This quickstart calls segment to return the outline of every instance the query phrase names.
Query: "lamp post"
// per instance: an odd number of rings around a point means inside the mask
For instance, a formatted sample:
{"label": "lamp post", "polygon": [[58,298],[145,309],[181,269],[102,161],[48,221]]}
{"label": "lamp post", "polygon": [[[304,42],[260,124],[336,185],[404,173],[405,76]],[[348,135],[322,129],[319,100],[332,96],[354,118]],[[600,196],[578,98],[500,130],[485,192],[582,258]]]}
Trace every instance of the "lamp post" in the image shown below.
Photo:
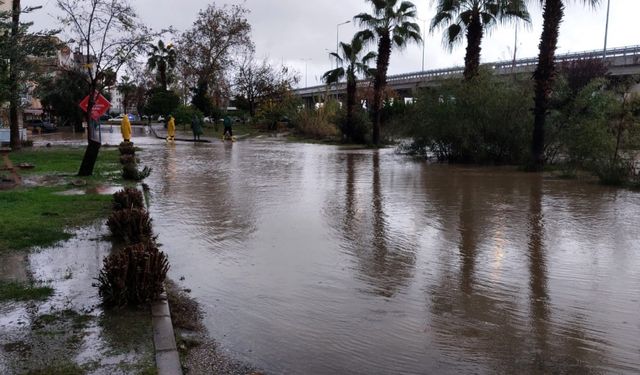
{"label": "lamp post", "polygon": [[309,61],[313,60],[310,58],[306,58],[301,60],[305,62],[305,88],[308,87],[308,61]]}
{"label": "lamp post", "polygon": [[603,59],[607,58],[606,57],[607,48],[608,30],[609,23],[610,5],[610,0],[608,0],[607,3],[606,26],[605,24],[605,36],[603,54]]}
{"label": "lamp post", "polygon": [[[351,23],[352,22],[348,20],[346,21],[345,21],[336,25],[336,56],[338,53],[338,45],[340,42],[340,40],[338,38],[338,34],[340,31],[340,26],[345,25],[349,23]],[[337,69],[337,66],[336,67]]]}
{"label": "lamp post", "polygon": [[422,51],[422,70],[424,73],[425,69],[425,57],[426,37],[426,26],[427,20],[425,19],[419,19],[423,21],[423,38],[422,42],[423,46]]}

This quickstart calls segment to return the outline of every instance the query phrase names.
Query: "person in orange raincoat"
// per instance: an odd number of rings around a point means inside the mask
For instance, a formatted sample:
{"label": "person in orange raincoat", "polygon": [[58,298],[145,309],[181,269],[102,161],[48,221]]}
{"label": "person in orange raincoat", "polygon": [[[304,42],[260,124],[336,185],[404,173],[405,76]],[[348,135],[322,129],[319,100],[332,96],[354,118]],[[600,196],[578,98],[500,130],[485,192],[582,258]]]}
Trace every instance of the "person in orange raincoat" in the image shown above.
{"label": "person in orange raincoat", "polygon": [[129,119],[128,114],[125,114],[121,122],[121,131],[123,138],[125,142],[130,142],[132,133],[131,126]]}
{"label": "person in orange raincoat", "polygon": [[167,125],[167,141],[170,142],[174,142],[175,140],[175,130],[176,132],[175,126],[175,122],[174,118],[170,114],[169,119]]}

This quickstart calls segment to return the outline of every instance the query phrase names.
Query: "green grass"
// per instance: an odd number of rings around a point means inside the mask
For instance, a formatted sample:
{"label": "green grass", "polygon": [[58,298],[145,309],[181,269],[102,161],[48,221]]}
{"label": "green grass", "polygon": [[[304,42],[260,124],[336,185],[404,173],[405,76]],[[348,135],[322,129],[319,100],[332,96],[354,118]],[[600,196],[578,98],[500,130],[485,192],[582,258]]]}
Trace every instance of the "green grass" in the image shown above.
{"label": "green grass", "polygon": [[93,194],[70,196],[59,195],[54,193],[66,190],[62,187],[37,187],[39,188],[20,189],[5,191],[0,191],[0,230],[0,252],[10,250],[20,250],[35,246],[47,246],[72,237],[64,229],[68,227],[76,227],[90,222],[107,215],[111,206],[111,196]]}
{"label": "green grass", "polygon": [[[94,194],[67,196],[54,194],[69,189],[64,184],[65,180],[53,179],[58,186],[47,186],[0,191],[0,252],[11,250],[23,250],[35,246],[48,246],[72,236],[66,232],[64,228],[80,226],[107,215],[109,211],[111,197]],[[52,148],[28,149],[10,153],[10,158],[14,164],[25,163],[33,164],[36,168],[21,170],[19,173],[25,176],[64,176],[70,181],[76,179],[77,170],[84,153],[84,147],[54,147]],[[117,149],[102,149],[98,157],[93,177],[84,179],[91,185],[102,183],[106,180],[120,181],[119,170],[119,154]]]}
{"label": "green grass", "polygon": [[68,359],[64,361],[59,361],[44,368],[36,370],[32,370],[27,373],[29,375],[81,375],[87,373],[84,369],[77,364]]}
{"label": "green grass", "polygon": [[40,300],[44,300],[53,294],[53,289],[45,286],[41,287],[15,282],[4,282],[0,281],[0,302],[12,300],[15,301]]}
{"label": "green grass", "polygon": [[[34,165],[36,168],[19,170],[19,174],[24,175],[67,175],[75,177],[78,171],[85,151],[85,147],[53,147],[51,148],[35,148],[23,149],[19,151],[10,153],[10,158],[15,165],[22,163],[28,163]],[[88,180],[101,181],[113,176],[115,171],[120,170],[119,159],[119,151],[115,148],[102,148],[99,154],[94,170],[94,175]]]}

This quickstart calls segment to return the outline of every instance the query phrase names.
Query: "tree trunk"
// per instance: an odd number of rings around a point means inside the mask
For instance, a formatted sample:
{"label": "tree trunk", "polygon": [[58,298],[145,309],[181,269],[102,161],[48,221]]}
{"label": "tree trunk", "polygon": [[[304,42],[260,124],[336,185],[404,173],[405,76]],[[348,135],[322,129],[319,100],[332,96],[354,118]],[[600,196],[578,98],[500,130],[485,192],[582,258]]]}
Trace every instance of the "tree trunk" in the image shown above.
{"label": "tree trunk", "polygon": [[543,16],[543,30],[539,46],[539,52],[538,65],[533,75],[535,81],[534,116],[534,126],[532,144],[532,165],[535,170],[542,170],[544,163],[544,137],[546,117],[549,104],[549,99],[554,81],[555,77],[555,65],[554,61],[558,38],[560,24],[562,20],[564,11],[564,5],[562,0],[546,0],[544,5]]}
{"label": "tree trunk", "polygon": [[93,140],[92,136],[94,133],[92,122],[91,114],[95,101],[94,95],[95,89],[95,85],[91,85],[92,88],[88,103],[86,116],[87,126],[87,136],[88,144],[79,170],[78,175],[84,177],[92,175],[101,145],[101,143]]}
{"label": "tree trunk", "polygon": [[160,73],[161,85],[164,91],[166,92],[167,90],[167,81],[166,68],[162,67],[159,69]]}
{"label": "tree trunk", "polygon": [[[14,46],[11,53],[9,65],[10,97],[9,122],[10,122],[10,147],[14,150],[19,150],[21,147],[18,108],[19,94],[17,58],[18,51],[16,46]],[[14,44],[17,41],[18,37],[20,22],[20,15],[21,9],[20,4],[20,0],[12,0],[12,17],[11,38]]]}
{"label": "tree trunk", "polygon": [[344,130],[345,134],[347,138],[347,141],[352,142],[354,139],[354,127],[353,114],[355,106],[356,100],[356,78],[353,72],[350,72],[347,81],[346,114],[346,126]]}
{"label": "tree trunk", "polygon": [[377,146],[380,145],[381,110],[383,93],[386,85],[387,72],[391,51],[391,41],[389,33],[381,36],[378,46],[378,56],[376,66],[377,70],[374,79],[374,97],[372,105],[373,130],[372,139],[372,143]]}
{"label": "tree trunk", "polygon": [[478,75],[479,65],[480,65],[481,43],[483,36],[483,31],[479,13],[474,11],[471,21],[467,30],[467,45],[465,59],[465,65],[464,76],[465,80],[469,80]]}
{"label": "tree trunk", "polygon": [[[101,142],[96,142],[90,139],[89,138],[87,147],[84,154],[78,175],[82,177],[91,176],[93,173],[94,168],[98,155],[101,146]],[[90,123],[87,128],[91,127]]]}

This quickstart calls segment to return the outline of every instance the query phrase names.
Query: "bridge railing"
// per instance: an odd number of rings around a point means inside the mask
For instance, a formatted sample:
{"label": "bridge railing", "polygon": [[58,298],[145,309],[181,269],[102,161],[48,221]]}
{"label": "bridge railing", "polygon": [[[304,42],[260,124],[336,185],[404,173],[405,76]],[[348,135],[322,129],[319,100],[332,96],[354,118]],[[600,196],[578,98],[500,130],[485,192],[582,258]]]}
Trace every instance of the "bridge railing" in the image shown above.
{"label": "bridge railing", "polygon": [[[451,76],[461,75],[464,71],[464,67],[457,66],[457,67],[428,70],[387,76],[387,83],[406,81],[426,81],[430,79]],[[536,65],[538,61],[537,57],[532,58],[525,58],[516,60],[514,65],[514,60],[508,60],[493,62],[489,62],[481,65],[488,66],[495,70],[508,70],[516,68],[524,68]],[[599,59],[603,57],[603,50],[592,50],[582,52],[559,54],[555,57],[556,62],[566,62],[584,59]],[[612,48],[607,50],[605,59],[614,59],[618,57],[640,57],[640,45],[616,48]],[[322,92],[326,90],[325,84],[293,90],[300,95]],[[335,86],[329,91],[334,92],[338,90],[344,89],[344,83],[340,83],[337,88]],[[358,82],[358,86],[366,86],[368,81],[362,80]]]}

